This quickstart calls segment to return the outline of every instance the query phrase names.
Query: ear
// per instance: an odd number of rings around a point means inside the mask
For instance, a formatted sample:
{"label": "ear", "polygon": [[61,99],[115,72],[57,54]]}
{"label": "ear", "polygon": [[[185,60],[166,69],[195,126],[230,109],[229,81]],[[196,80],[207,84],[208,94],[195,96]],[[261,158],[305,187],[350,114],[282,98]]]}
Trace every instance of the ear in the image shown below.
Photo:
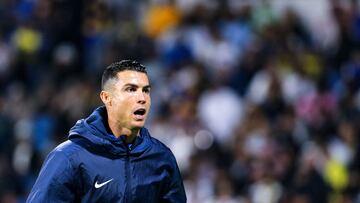
{"label": "ear", "polygon": [[109,92],[108,91],[104,91],[104,90],[100,92],[100,97],[102,101],[105,105],[106,106],[111,106],[111,96]]}

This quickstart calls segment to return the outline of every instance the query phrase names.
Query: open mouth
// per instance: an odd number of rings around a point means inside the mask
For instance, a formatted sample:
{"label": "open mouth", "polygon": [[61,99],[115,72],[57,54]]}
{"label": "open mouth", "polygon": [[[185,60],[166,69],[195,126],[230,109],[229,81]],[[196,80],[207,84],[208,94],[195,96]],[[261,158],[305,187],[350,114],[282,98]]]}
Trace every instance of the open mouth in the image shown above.
{"label": "open mouth", "polygon": [[144,108],[139,108],[141,109],[137,109],[134,113],[136,115],[140,115],[141,116],[145,115],[146,111]]}

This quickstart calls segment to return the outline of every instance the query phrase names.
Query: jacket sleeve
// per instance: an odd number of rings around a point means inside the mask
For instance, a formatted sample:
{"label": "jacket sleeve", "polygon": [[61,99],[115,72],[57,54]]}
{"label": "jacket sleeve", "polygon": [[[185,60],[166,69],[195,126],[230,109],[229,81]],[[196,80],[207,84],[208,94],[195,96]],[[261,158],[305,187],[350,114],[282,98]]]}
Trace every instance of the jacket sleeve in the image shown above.
{"label": "jacket sleeve", "polygon": [[173,154],[171,154],[172,156],[173,166],[173,170],[170,178],[167,185],[166,191],[162,198],[161,202],[178,203],[186,203],[187,200],[182,178],[177,164],[175,158]]}
{"label": "jacket sleeve", "polygon": [[73,202],[75,198],[74,187],[74,183],[73,178],[75,177],[73,168],[69,160],[62,151],[55,150],[49,154],[44,163],[42,167],[39,175],[30,193],[26,202],[30,203],[45,202]]}

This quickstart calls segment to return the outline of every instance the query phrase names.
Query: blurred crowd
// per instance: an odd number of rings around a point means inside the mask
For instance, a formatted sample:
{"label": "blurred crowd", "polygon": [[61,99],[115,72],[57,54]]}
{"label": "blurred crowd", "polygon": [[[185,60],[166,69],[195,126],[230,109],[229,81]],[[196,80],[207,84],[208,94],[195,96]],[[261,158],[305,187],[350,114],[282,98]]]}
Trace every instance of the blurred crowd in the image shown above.
{"label": "blurred crowd", "polygon": [[0,0],[0,202],[24,202],[38,174],[42,163],[48,152],[61,142],[67,139],[68,131],[77,120],[85,117],[101,104],[99,97],[101,74],[105,67],[111,63],[123,59],[135,59],[147,66],[152,85],[152,109],[146,125],[154,136],[169,146],[177,158],[183,177],[189,203],[345,203],[360,203],[360,3],[356,0],[158,0],[85,0],[81,1],[63,0]]}

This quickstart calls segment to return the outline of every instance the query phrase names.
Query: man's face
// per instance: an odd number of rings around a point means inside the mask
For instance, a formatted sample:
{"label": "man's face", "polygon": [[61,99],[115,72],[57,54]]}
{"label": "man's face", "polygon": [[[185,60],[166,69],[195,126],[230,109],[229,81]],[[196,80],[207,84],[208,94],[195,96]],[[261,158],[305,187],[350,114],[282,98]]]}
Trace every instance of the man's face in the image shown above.
{"label": "man's face", "polygon": [[148,114],[151,103],[150,92],[150,88],[148,76],[144,73],[130,70],[125,70],[127,71],[122,71],[117,74],[117,80],[112,86],[110,91],[111,95],[111,99],[110,112],[109,116],[113,116],[115,121],[121,126],[131,130],[143,127]]}

